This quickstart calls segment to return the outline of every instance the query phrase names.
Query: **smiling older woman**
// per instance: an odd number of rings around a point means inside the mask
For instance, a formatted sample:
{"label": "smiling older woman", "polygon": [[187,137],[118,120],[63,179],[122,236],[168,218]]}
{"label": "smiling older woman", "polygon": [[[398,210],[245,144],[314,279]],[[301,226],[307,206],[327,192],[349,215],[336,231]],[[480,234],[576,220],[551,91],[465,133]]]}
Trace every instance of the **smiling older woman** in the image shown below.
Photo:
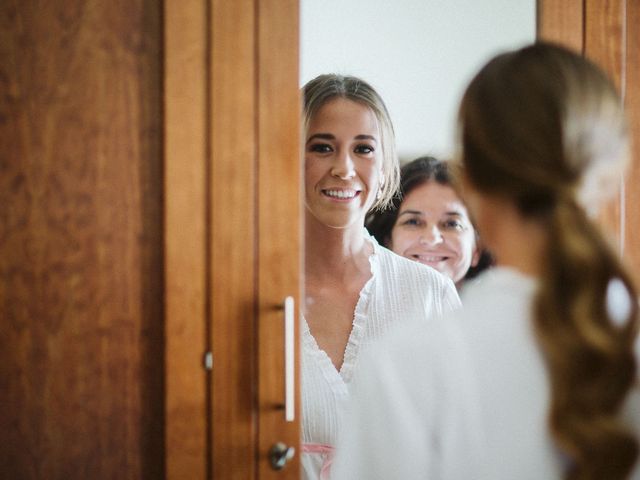
{"label": "smiling older woman", "polygon": [[469,213],[454,184],[454,180],[449,163],[424,155],[402,166],[400,177],[400,194],[394,197],[391,206],[383,211],[374,211],[367,218],[367,228],[378,241],[396,253],[405,257],[430,266],[452,279],[458,288],[467,280],[475,277],[493,263],[493,259],[489,252],[481,246],[479,236],[470,219]]}

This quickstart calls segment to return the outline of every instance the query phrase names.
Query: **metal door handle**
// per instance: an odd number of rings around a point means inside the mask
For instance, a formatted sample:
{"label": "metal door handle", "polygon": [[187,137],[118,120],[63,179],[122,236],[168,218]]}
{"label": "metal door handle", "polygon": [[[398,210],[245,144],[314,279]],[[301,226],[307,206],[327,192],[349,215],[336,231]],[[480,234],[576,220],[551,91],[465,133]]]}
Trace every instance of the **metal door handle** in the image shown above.
{"label": "metal door handle", "polygon": [[295,418],[295,355],[294,298],[291,296],[287,296],[284,301],[284,348],[285,400],[285,421],[289,422],[293,422]]}

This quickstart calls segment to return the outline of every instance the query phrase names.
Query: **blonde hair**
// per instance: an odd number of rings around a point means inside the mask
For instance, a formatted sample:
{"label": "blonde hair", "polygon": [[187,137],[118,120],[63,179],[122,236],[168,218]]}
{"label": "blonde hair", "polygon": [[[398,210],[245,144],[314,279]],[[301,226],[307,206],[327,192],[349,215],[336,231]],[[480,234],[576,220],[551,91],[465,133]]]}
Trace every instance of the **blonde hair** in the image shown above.
{"label": "blonde hair", "polygon": [[311,119],[322,106],[334,98],[344,98],[364,105],[371,109],[376,117],[380,131],[383,161],[382,170],[384,181],[380,187],[380,192],[372,208],[383,210],[391,204],[399,185],[399,164],[395,144],[395,136],[392,122],[385,104],[380,96],[373,87],[363,80],[357,77],[332,74],[325,74],[312,79],[302,88],[303,94],[303,134],[306,136]]}
{"label": "blonde hair", "polygon": [[[589,189],[596,185],[611,193],[628,158],[629,139],[620,99],[615,89],[601,70],[584,58],[556,45],[540,43],[495,57],[474,78],[464,95],[459,113],[460,157],[466,176],[477,190],[512,200],[522,215],[540,222],[548,232],[548,244],[532,312],[534,329],[546,362],[551,388],[549,427],[556,445],[569,459],[566,479],[622,479],[628,476],[638,456],[638,440],[618,419],[620,409],[636,378],[636,363],[633,348],[638,329],[637,292],[628,273],[584,209],[584,202],[590,199]],[[621,286],[628,299],[628,306],[619,319],[610,310],[611,285]]]}

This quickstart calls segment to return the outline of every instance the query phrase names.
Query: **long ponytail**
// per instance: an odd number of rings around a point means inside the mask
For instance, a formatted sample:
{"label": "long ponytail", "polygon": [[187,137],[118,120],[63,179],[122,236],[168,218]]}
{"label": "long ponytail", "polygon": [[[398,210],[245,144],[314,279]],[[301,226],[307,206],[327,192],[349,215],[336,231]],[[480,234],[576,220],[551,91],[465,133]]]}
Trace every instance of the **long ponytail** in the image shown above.
{"label": "long ponytail", "polygon": [[[638,440],[618,420],[618,413],[636,378],[636,368],[633,345],[638,326],[637,294],[628,275],[598,229],[586,216],[581,207],[571,200],[562,200],[552,209],[549,220],[547,256],[534,305],[534,327],[547,364],[552,394],[549,416],[550,431],[556,443],[570,460],[566,478],[572,480],[603,479],[613,480],[627,478],[638,456]],[[615,285],[626,290],[627,300],[615,312],[611,290]]]}

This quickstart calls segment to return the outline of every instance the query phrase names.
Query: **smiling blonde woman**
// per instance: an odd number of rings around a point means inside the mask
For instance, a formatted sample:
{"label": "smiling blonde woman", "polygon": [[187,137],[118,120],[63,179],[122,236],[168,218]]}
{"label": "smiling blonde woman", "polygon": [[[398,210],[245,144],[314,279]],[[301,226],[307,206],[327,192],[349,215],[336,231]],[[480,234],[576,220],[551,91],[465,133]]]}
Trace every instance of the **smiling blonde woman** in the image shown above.
{"label": "smiling blonde woman", "polygon": [[303,89],[304,104],[305,224],[305,297],[302,331],[302,463],[304,479],[327,479],[333,456],[335,443],[344,419],[344,408],[364,350],[371,343],[403,323],[425,322],[459,306],[459,299],[452,282],[432,269],[396,255],[378,244],[364,228],[365,215],[373,208],[382,208],[389,203],[397,188],[398,168],[391,120],[381,98],[369,84],[355,77],[324,75],[309,82]]}

